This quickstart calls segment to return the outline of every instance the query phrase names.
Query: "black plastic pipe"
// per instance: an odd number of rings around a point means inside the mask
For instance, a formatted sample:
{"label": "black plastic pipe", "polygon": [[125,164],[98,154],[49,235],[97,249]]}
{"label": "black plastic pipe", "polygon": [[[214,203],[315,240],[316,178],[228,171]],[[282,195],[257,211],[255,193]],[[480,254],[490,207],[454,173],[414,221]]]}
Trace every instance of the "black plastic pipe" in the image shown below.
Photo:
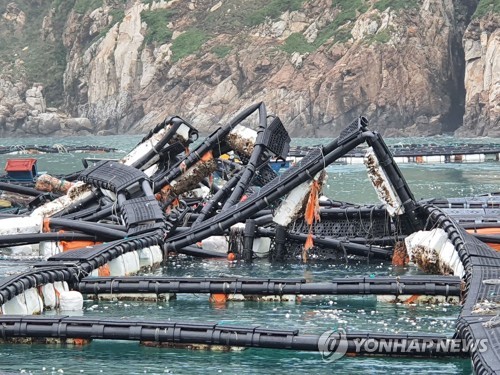
{"label": "black plastic pipe", "polygon": [[426,275],[427,276],[372,277],[335,278],[328,282],[307,282],[303,279],[263,279],[241,278],[186,278],[141,276],[137,277],[86,277],[72,287],[83,293],[87,294],[134,293],[212,293],[258,295],[398,295],[410,294],[452,296],[461,296],[461,281],[459,277]]}
{"label": "black plastic pipe", "polygon": [[50,226],[54,227],[55,226],[77,230],[87,233],[92,234],[109,239],[119,239],[123,238],[127,236],[127,232],[125,231],[114,229],[95,223],[87,222],[79,220],[69,220],[58,218],[50,218]]}
{"label": "black plastic pipe", "polygon": [[[336,250],[341,250],[345,249],[348,254],[363,256],[371,256],[382,259],[391,259],[392,255],[392,249],[388,249],[368,244],[355,243],[348,240],[341,240],[333,238],[327,238],[313,235],[313,239],[314,243],[326,247],[330,247]],[[287,231],[286,237],[297,242],[305,243],[309,234]],[[268,228],[257,228],[257,234],[268,237],[275,237],[277,233],[273,230]]]}
{"label": "black plastic pipe", "polygon": [[[65,316],[47,317],[27,317],[3,315],[0,318],[0,335],[5,338],[10,337],[38,337],[95,339],[149,341],[161,343],[220,345],[228,346],[315,351],[326,350],[328,355],[328,348],[336,348],[341,341],[346,353],[367,354],[373,355],[372,345],[355,345],[363,340],[372,340],[382,350],[374,354],[384,354],[427,357],[436,356],[463,355],[467,353],[448,349],[457,347],[449,342],[454,340],[438,335],[385,334],[369,333],[332,333],[326,336],[314,334],[299,334],[299,330],[270,329],[257,326],[247,327],[186,322],[132,320],[92,318],[77,318]],[[390,340],[398,345],[379,345]],[[461,344],[460,340],[456,340],[456,344]]]}
{"label": "black plastic pipe", "polygon": [[166,245],[169,250],[173,250],[187,246],[197,242],[205,237],[219,233],[223,231],[236,223],[246,219],[267,206],[302,183],[312,179],[314,175],[350,150],[365,141],[368,136],[372,134],[370,131],[366,133],[357,133],[347,141],[339,145],[338,139],[325,147],[319,152],[303,159],[298,167],[287,170],[280,178],[281,184],[270,190],[269,184],[262,188],[261,192],[250,197],[245,201],[238,204],[231,209],[227,209],[211,219],[192,227],[191,233],[188,232],[181,235],[175,235],[169,239]]}
{"label": "black plastic pipe", "polygon": [[51,232],[47,233],[24,233],[8,235],[4,235],[0,236],[0,247],[4,247],[16,245],[32,244],[41,242],[42,241],[98,241],[98,237],[94,235],[88,234],[69,232],[60,233],[56,232]]}
{"label": "black plastic pipe", "polygon": [[[232,129],[256,110],[265,105],[261,102],[258,103],[254,104],[238,114],[229,124],[223,127],[219,128],[209,136],[194,150],[186,157],[181,160],[163,176],[159,176],[154,180],[155,192],[158,192],[163,187],[168,184],[183,173],[183,169],[188,169],[203,157],[204,154],[212,149],[223,140]],[[183,168],[179,168],[181,164],[183,164]]]}
{"label": "black plastic pipe", "polygon": [[32,188],[18,185],[4,182],[0,182],[0,190],[2,190],[30,196],[35,196],[35,197],[45,193],[45,192]]}

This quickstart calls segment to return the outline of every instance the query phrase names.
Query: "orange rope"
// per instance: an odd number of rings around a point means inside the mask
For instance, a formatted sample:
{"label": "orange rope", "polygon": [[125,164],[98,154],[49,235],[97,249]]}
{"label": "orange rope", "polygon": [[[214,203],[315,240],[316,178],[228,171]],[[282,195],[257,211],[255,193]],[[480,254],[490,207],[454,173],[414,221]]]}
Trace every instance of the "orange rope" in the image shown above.
{"label": "orange rope", "polygon": [[312,182],[308,200],[305,211],[305,220],[309,227],[309,231],[308,236],[304,245],[302,253],[302,258],[305,263],[308,257],[308,250],[314,246],[313,237],[313,223],[320,221],[319,208],[320,210],[319,201],[319,195],[321,187],[318,181],[314,180]]}

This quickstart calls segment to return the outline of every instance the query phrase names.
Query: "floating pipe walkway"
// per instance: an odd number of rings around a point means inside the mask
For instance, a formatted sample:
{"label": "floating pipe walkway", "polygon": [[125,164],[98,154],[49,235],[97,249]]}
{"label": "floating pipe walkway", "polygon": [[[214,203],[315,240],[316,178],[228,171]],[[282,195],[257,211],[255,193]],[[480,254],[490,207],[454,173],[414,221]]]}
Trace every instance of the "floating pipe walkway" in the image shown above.
{"label": "floating pipe walkway", "polygon": [[[475,163],[489,161],[500,161],[500,144],[468,144],[446,145],[412,144],[410,145],[393,145],[389,146],[390,152],[398,163]],[[357,148],[348,152],[336,162],[346,164],[362,164],[365,156],[365,149]],[[293,162],[297,162],[307,154],[315,146],[297,146],[291,147],[286,160]]]}
{"label": "floating pipe walkway", "polygon": [[309,334],[300,334],[298,330],[272,329],[257,326],[249,327],[183,322],[111,319],[61,316],[18,316],[0,315],[0,335],[3,339],[20,337],[53,338],[69,339],[67,338],[144,341],[158,343],[218,345],[236,347],[245,347],[316,351],[323,347],[327,350],[334,347],[342,339],[345,346],[345,352],[359,355],[368,354],[373,355],[373,352],[357,351],[358,343],[362,340],[370,340],[377,342],[392,340],[394,344],[390,348],[384,345],[384,350],[376,354],[429,357],[457,355],[462,356],[467,354],[466,348],[460,348],[461,342],[439,335],[386,334],[368,333],[348,333],[344,336],[339,333],[333,333],[325,339],[321,335]]}
{"label": "floating pipe walkway", "polygon": [[344,295],[370,295],[393,295],[412,294],[455,296],[461,296],[461,281],[459,277],[426,275],[424,276],[335,278],[328,282],[308,282],[304,279],[263,279],[241,278],[180,278],[158,277],[111,277],[85,278],[73,285],[73,288],[85,294],[144,293],[160,294],[165,293],[212,293],[235,294],[264,295]]}
{"label": "floating pipe walkway", "polygon": [[447,233],[449,239],[454,245],[464,266],[465,274],[464,303],[457,324],[456,337],[464,339],[468,343],[484,340],[488,343],[486,350],[481,351],[477,348],[473,348],[470,353],[475,373],[480,375],[487,374],[500,374],[500,323],[499,316],[493,311],[480,311],[482,304],[487,302],[500,303],[500,257],[500,253],[491,249],[478,239],[468,233],[455,221],[451,218],[440,208],[430,205],[423,205],[424,215],[428,215],[428,228],[440,227]]}

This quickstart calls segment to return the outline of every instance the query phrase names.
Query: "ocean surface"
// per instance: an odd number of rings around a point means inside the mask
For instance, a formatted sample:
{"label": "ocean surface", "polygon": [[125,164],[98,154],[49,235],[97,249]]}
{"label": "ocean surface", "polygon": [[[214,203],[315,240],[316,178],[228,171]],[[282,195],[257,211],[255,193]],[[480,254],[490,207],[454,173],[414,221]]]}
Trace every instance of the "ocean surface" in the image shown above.
{"label": "ocean surface", "polygon": [[[273,374],[305,373],[318,374],[328,373],[351,374],[470,374],[472,370],[469,358],[423,359],[375,357],[346,357],[333,363],[325,363],[319,353],[256,349],[226,353],[143,347],[136,342],[95,341],[85,347],[46,345],[0,345],[0,373],[67,374],[91,373],[122,374],[158,374],[162,373],[183,374],[203,373],[240,374],[268,373]],[[209,304],[207,294],[179,295],[176,300],[165,302],[105,302],[85,301],[84,316],[155,319],[239,325],[258,325],[271,328],[299,329],[301,333],[321,333],[331,329],[343,328],[349,331],[436,333],[452,335],[460,307],[449,305],[414,306],[380,303],[373,297],[306,297],[299,303],[257,302],[232,302],[222,307]],[[305,278],[309,281],[324,281],[334,277],[418,274],[418,270],[412,267],[394,269],[389,262],[325,262],[272,264],[262,259],[251,264],[230,263],[225,260],[208,260],[170,258],[165,266],[154,271],[155,275],[209,277],[222,276],[281,277]],[[500,161],[472,164],[402,164],[400,168],[416,198],[449,197],[462,197],[498,191],[500,186]],[[126,136],[2,139],[0,145],[95,145],[117,148],[116,153],[100,154],[87,154],[71,153],[23,156],[0,155],[0,165],[4,165],[8,157],[37,157],[39,171],[60,174],[82,169],[81,157],[119,158],[136,145],[142,136]],[[329,198],[356,203],[377,203],[376,195],[368,180],[364,166],[335,164],[327,167],[328,177],[324,192]],[[468,140],[445,137],[431,138],[387,139],[387,144],[410,143],[500,143],[500,140],[486,138]],[[24,270],[35,260],[0,258],[0,278]],[[315,145],[330,140],[322,139],[293,139],[293,145]]]}

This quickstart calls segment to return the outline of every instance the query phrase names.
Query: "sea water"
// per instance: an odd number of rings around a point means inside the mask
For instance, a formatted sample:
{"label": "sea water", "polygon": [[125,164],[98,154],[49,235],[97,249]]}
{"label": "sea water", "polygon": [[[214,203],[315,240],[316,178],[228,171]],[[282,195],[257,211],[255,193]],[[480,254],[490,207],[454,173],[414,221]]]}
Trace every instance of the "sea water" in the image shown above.
{"label": "sea water", "polygon": [[[325,363],[319,353],[251,348],[241,352],[224,353],[143,347],[138,342],[94,340],[90,345],[80,347],[49,345],[18,345],[4,344],[0,346],[0,373],[75,374],[79,373],[134,374],[155,373],[190,374],[194,373],[233,374],[268,373],[272,374],[307,373],[385,374],[389,373],[452,374],[471,374],[470,358],[421,359],[378,357],[345,357],[333,363]],[[225,324],[246,326],[255,325],[271,328],[299,329],[301,333],[322,333],[328,330],[341,328],[350,331],[401,333],[431,333],[453,335],[459,307],[448,305],[413,305],[379,303],[374,296],[337,296],[305,297],[299,302],[230,302],[222,306],[210,304],[206,294],[185,294],[166,302],[85,301],[83,315],[91,317],[135,318]],[[327,281],[334,277],[420,274],[414,267],[393,268],[389,262],[348,261],[272,264],[264,260],[258,260],[251,264],[224,261],[171,257],[163,267],[154,271],[153,275],[203,277],[236,276],[246,277],[303,278],[309,281]],[[449,197],[462,197],[497,191],[500,183],[500,162],[486,162],[475,164],[410,164],[399,166],[416,198]],[[39,170],[55,174],[68,173],[82,168],[81,157],[120,158],[137,143],[142,136],[128,136],[3,139],[2,145],[35,144],[96,145],[116,148],[117,152],[106,154],[58,154],[36,155]],[[329,198],[356,203],[378,203],[362,165],[347,165],[333,164],[327,168],[328,178],[324,192]],[[0,277],[23,271],[35,260],[0,259]],[[422,139],[386,140],[390,143],[437,143],[434,139]],[[318,143],[318,139],[293,139],[293,145],[313,145]],[[32,156],[0,155],[0,165],[4,165],[7,158]],[[491,143],[496,141],[489,139],[475,139],[467,142]],[[444,144],[456,140],[443,137],[436,140]]]}

